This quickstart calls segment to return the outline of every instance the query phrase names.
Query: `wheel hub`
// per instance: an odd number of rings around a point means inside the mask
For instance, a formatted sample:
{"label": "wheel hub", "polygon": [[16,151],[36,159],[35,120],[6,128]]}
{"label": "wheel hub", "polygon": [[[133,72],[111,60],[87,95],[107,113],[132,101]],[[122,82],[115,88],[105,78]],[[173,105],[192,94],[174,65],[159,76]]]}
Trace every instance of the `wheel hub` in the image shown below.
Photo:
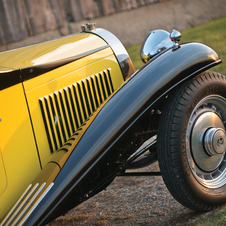
{"label": "wheel hub", "polygon": [[204,136],[204,146],[206,151],[210,156],[215,155],[220,155],[224,153],[226,148],[226,142],[225,144],[226,136],[225,132],[223,129],[219,128],[212,128],[208,129]]}
{"label": "wheel hub", "polygon": [[193,174],[198,181],[204,186],[210,188],[218,188],[226,184],[226,134],[225,129],[224,122],[226,122],[226,99],[220,96],[216,95],[210,95],[201,100],[195,107],[192,112],[188,122],[186,133],[186,151],[189,165]]}
{"label": "wheel hub", "polygon": [[193,128],[191,136],[192,151],[193,157],[195,161],[197,166],[202,170],[206,172],[210,172],[214,170],[218,167],[222,160],[225,149],[225,144],[226,136],[224,130],[224,126],[221,120],[217,114],[213,112],[208,111],[204,111],[204,112],[197,115],[196,121]]}

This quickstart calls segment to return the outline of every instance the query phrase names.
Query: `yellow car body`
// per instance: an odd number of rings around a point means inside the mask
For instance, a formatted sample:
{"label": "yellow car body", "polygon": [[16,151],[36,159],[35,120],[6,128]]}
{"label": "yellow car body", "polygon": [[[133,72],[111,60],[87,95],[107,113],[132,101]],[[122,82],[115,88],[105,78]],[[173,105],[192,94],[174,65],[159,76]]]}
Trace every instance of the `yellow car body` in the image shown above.
{"label": "yellow car body", "polygon": [[[213,209],[226,201],[226,134],[224,124],[226,120],[226,78],[216,73],[210,74],[204,71],[220,63],[221,59],[213,49],[201,43],[190,42],[178,44],[181,37],[180,33],[174,30],[171,34],[162,30],[156,30],[149,33],[142,46],[140,54],[145,65],[134,73],[134,68],[127,52],[119,40],[111,33],[103,29],[95,28],[93,24],[82,25],[82,32],[57,39],[11,50],[0,53],[0,221],[0,226],[13,225],[44,225],[78,205],[107,187],[117,176],[151,176],[162,175],[172,194],[179,202],[194,210],[205,211]],[[125,170],[142,168],[158,160],[162,172],[137,172],[129,173]],[[202,156],[207,163],[203,164]]]}
{"label": "yellow car body", "polygon": [[[40,172],[44,169],[45,174],[55,174],[48,181],[47,186],[51,183],[63,165],[70,152],[60,151],[65,144],[77,131],[76,140],[71,143],[76,143],[78,138],[82,136],[82,132],[79,131],[83,125],[97,110],[100,105],[119,87],[123,84],[124,80],[122,73],[116,58],[110,46],[102,39],[94,34],[86,33],[80,33],[42,43],[11,50],[0,53],[0,78],[4,76],[8,78],[12,77],[12,84],[2,86],[0,93],[1,106],[0,113],[0,179],[1,183],[0,192],[0,222],[2,220],[29,185]],[[43,73],[42,68],[48,68]],[[41,180],[36,182],[42,183],[43,177]]]}

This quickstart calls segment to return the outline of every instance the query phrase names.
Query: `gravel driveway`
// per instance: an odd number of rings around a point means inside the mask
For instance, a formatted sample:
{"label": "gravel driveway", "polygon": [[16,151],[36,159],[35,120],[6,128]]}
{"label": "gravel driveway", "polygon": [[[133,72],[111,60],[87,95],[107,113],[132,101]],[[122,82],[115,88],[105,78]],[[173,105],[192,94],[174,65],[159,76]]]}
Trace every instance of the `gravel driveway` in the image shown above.
{"label": "gravel driveway", "polygon": [[[160,225],[162,226],[169,225],[177,226],[194,225],[203,218],[214,213],[213,212],[207,213],[197,213],[179,204],[171,195],[168,191],[163,181],[161,176],[148,177],[142,176],[144,177],[117,177],[108,188],[70,211],[64,217],[63,215],[47,225],[52,226],[65,225],[69,226],[74,225],[116,225],[120,226],[129,225]],[[145,168],[145,171],[158,171],[158,164],[157,163]]]}

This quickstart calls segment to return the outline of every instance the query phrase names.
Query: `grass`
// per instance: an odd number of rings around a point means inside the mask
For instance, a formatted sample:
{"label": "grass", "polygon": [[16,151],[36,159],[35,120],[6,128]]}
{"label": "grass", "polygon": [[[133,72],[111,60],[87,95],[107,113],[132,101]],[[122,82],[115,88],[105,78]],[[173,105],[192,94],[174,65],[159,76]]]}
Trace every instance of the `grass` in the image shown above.
{"label": "grass", "polygon": [[[106,221],[113,218],[114,217],[110,216],[106,215],[108,216],[103,216],[102,215],[101,220],[97,220],[94,224],[96,226],[105,225],[109,224],[108,225],[110,224]],[[125,220],[130,219],[134,217],[133,215],[123,216],[122,217],[121,215],[116,217],[113,219],[118,220]]]}
{"label": "grass", "polygon": [[102,216],[101,219],[104,220],[112,218],[112,216],[107,216],[109,215],[105,216]]}
{"label": "grass", "polygon": [[141,60],[140,56],[140,52],[141,44],[137,45],[139,44],[135,45],[134,45],[127,48],[127,50],[128,54],[129,54],[134,66],[135,70],[139,69],[143,64],[143,62]]}
{"label": "grass", "polygon": [[70,219],[77,221],[86,220],[84,219],[88,219],[91,217],[89,216],[84,214],[81,214],[74,216]]}
{"label": "grass", "polygon": [[[198,26],[185,30],[181,31],[182,37],[181,42],[192,41],[202,42],[203,43],[209,46],[215,50],[219,55],[223,62],[219,65],[210,70],[218,72],[225,75],[226,75],[226,26],[225,28],[226,20],[226,16],[219,19],[211,21],[211,22]],[[140,50],[141,44],[139,45],[134,45],[130,47],[126,48],[131,58],[133,63],[136,70],[142,66],[143,64],[140,58]]]}
{"label": "grass", "polygon": [[130,215],[126,216],[118,216],[114,219],[119,220],[125,220],[130,219],[134,217],[133,215]]}
{"label": "grass", "polygon": [[224,208],[217,212],[213,215],[210,217],[205,217],[205,219],[201,221],[201,222],[196,225],[197,226],[219,226],[226,225],[226,207],[224,207]]}
{"label": "grass", "polygon": [[[181,42],[191,41],[195,41],[203,43],[209,46],[215,50],[219,55],[223,62],[217,66],[210,69],[211,71],[215,71],[220,73],[226,75],[226,20],[226,16],[221,18],[202,25],[198,26],[185,30],[181,31],[182,37]],[[226,206],[219,211],[209,217],[207,217],[197,224],[197,226],[213,226],[211,225],[217,226],[226,225]],[[142,66],[143,64],[140,58],[140,51],[141,43],[140,45],[136,45],[126,48],[131,58],[133,63],[136,70]]]}
{"label": "grass", "polygon": [[90,216],[83,214],[78,214],[80,215],[72,216],[61,216],[56,219],[55,218],[55,222],[57,222],[61,224],[62,225],[67,224],[69,222],[74,223],[72,222],[78,221],[82,221],[86,220],[90,218]]}
{"label": "grass", "polygon": [[95,222],[94,225],[99,226],[108,224],[107,223],[107,222],[103,220],[99,220]]}

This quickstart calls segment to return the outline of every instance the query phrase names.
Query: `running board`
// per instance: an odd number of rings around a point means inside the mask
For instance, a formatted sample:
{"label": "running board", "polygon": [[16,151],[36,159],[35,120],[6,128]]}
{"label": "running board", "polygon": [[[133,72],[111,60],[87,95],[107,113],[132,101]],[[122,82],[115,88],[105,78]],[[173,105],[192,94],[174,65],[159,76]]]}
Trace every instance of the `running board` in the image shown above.
{"label": "running board", "polygon": [[9,212],[3,220],[0,225],[1,226],[7,226],[11,225],[15,226],[19,226],[23,225],[34,210],[49,191],[55,183],[51,183],[47,188],[46,183],[41,184],[43,185],[39,185],[39,183],[38,183],[33,186],[30,184]]}

